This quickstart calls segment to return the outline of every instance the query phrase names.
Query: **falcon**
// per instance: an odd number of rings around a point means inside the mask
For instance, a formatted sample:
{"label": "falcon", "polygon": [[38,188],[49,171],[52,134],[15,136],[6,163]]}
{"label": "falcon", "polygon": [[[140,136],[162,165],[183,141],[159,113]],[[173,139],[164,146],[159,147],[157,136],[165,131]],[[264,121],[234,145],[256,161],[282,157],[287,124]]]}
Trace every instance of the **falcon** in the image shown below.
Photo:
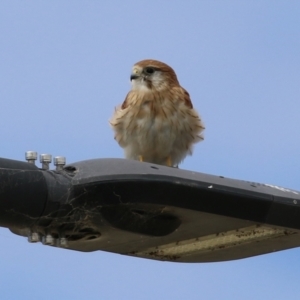
{"label": "falcon", "polygon": [[125,158],[173,167],[177,167],[184,159],[188,155],[192,154],[193,145],[203,139],[202,131],[204,130],[204,126],[198,113],[193,107],[189,94],[179,83],[176,74],[172,68],[163,62],[151,59],[147,59],[138,62],[133,66],[130,78],[132,87],[121,106],[116,108],[110,123],[115,135],[115,139],[124,150]]}

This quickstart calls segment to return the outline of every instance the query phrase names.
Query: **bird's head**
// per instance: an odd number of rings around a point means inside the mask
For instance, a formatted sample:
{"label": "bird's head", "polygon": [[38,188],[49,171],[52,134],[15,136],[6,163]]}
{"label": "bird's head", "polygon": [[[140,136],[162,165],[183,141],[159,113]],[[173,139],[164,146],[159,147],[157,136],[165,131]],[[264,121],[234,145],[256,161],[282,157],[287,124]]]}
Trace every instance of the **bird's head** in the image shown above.
{"label": "bird's head", "polygon": [[178,86],[179,84],[177,77],[174,71],[171,67],[166,64],[159,61],[154,60],[150,59],[146,59],[136,63],[133,67],[132,72],[130,78],[133,90],[151,91],[154,90],[163,90],[169,88],[173,86]]}

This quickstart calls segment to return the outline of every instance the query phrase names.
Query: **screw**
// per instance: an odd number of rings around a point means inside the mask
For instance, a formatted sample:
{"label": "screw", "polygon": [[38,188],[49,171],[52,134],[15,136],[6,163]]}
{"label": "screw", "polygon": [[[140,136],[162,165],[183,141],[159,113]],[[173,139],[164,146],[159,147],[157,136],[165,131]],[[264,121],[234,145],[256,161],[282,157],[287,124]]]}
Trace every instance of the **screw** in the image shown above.
{"label": "screw", "polygon": [[26,151],[25,154],[25,159],[29,162],[27,163],[35,164],[35,160],[37,160],[37,152],[33,151]]}
{"label": "screw", "polygon": [[55,243],[55,239],[51,234],[47,234],[47,235],[42,237],[42,243],[45,245],[54,245]]}
{"label": "screw", "polygon": [[66,158],[62,156],[57,156],[55,157],[54,158],[54,165],[56,166],[56,170],[58,171],[63,169],[63,167],[66,163]]}
{"label": "screw", "polygon": [[61,247],[65,248],[68,247],[68,242],[67,238],[63,237],[59,238],[58,242],[58,246]]}
{"label": "screw", "polygon": [[31,232],[28,236],[28,242],[33,243],[39,242],[40,241],[40,237],[38,233],[36,232]]}
{"label": "screw", "polygon": [[47,170],[49,170],[49,164],[51,163],[52,159],[52,155],[48,154],[41,154],[40,157],[40,161],[42,164],[42,169]]}

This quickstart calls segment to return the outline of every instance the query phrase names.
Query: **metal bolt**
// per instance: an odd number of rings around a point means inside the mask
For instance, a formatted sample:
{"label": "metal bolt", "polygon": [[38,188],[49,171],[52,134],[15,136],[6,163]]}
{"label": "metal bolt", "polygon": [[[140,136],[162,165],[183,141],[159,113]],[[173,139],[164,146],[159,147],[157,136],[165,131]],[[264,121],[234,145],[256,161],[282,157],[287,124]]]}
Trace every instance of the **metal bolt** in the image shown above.
{"label": "metal bolt", "polygon": [[42,164],[42,169],[47,170],[49,170],[49,164],[51,163],[52,159],[52,155],[48,154],[41,154],[40,157],[40,161]]}
{"label": "metal bolt", "polygon": [[31,232],[28,236],[28,242],[33,243],[39,242],[40,241],[40,237],[38,233],[36,232]]}
{"label": "metal bolt", "polygon": [[66,163],[66,158],[62,156],[58,156],[54,157],[54,165],[56,166],[56,170],[58,170],[58,171],[63,169],[63,167]]}
{"label": "metal bolt", "polygon": [[37,152],[33,151],[26,151],[25,154],[25,159],[29,162],[27,163],[35,164],[35,160],[37,160]]}
{"label": "metal bolt", "polygon": [[58,246],[61,247],[65,248],[68,247],[68,242],[67,238],[63,237],[59,238],[58,242]]}
{"label": "metal bolt", "polygon": [[47,234],[47,235],[42,237],[42,243],[45,245],[55,245],[56,240],[51,234]]}

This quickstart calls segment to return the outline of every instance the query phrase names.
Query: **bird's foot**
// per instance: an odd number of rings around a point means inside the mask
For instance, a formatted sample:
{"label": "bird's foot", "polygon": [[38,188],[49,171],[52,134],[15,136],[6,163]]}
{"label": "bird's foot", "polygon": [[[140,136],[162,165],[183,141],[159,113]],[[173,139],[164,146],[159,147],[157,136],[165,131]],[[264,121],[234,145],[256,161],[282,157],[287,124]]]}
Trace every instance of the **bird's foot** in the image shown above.
{"label": "bird's foot", "polygon": [[141,155],[138,156],[140,162],[141,162],[145,161],[143,160],[143,156]]}
{"label": "bird's foot", "polygon": [[173,167],[172,162],[170,155],[167,159],[167,166],[172,167],[172,165]]}

